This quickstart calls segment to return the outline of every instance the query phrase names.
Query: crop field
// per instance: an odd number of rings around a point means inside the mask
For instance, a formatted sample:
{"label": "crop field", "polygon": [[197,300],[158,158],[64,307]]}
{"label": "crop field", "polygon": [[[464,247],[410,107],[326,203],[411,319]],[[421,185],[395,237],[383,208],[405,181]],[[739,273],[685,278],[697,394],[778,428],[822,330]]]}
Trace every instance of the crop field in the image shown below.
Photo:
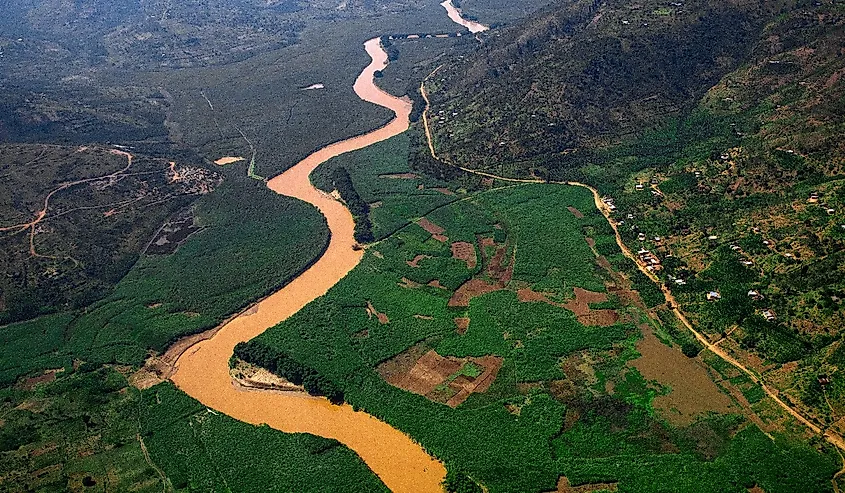
{"label": "crop field", "polygon": [[265,427],[251,426],[212,412],[168,383],[159,385],[142,392],[127,385],[128,367],[105,367],[83,364],[57,373],[48,373],[50,378],[3,390],[0,406],[0,490],[10,492],[39,491],[127,491],[159,492],[164,489],[179,491],[222,491],[229,484],[239,484],[238,491],[323,491],[327,487],[337,491],[386,491],[382,484],[356,455],[334,441],[303,434],[284,434]]}
{"label": "crop field", "polygon": [[[636,285],[614,268],[631,269],[614,244],[610,227],[594,206],[591,194],[582,188],[551,185],[526,185],[465,194],[369,246],[363,262],[323,297],[243,347],[240,357],[269,348],[283,351],[288,357],[306,363],[342,389],[347,401],[405,431],[447,464],[453,474],[464,474],[494,491],[552,491],[562,475],[573,485],[613,483],[622,491],[742,491],[757,484],[766,491],[827,491],[838,460],[834,451],[818,444],[806,445],[773,427],[765,430],[778,440],[771,441],[735,400],[731,380],[714,381],[704,364],[685,355],[666,335],[675,328],[664,328],[632,289]],[[599,312],[612,311],[617,318],[584,326],[575,311]],[[452,243],[472,244],[478,263],[472,266],[452,253]],[[449,301],[467,285],[475,286],[467,306]],[[495,372],[487,372],[487,357],[502,361]],[[368,163],[373,156],[359,152],[346,157]],[[374,189],[369,201],[386,198]],[[689,400],[699,393],[708,399]],[[494,379],[481,385],[475,379]]]}

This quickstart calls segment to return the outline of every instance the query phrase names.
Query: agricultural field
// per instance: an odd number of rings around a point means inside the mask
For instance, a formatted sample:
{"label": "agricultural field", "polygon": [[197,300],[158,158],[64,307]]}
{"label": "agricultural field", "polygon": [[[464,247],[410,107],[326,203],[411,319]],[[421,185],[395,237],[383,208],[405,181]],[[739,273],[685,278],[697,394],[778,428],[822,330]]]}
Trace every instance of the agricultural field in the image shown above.
{"label": "agricultural field", "polygon": [[[670,290],[695,327],[779,392],[782,398],[821,428],[845,433],[845,408],[843,323],[845,228],[843,174],[843,67],[841,54],[845,17],[840,6],[824,4],[772,7],[776,4],[731,5],[703,2],[681,8],[650,2],[633,9],[621,4],[583,2],[555,12],[540,12],[542,20],[502,29],[500,37],[490,39],[487,53],[455,64],[427,85],[433,99],[435,144],[440,155],[457,164],[510,177],[536,177],[585,182],[616,201],[615,219],[626,244]],[[662,305],[660,293],[646,294],[647,277],[637,274],[641,297],[650,305]],[[682,329],[672,331],[674,340],[692,354],[698,349]],[[549,39],[563,40],[547,49]]]}
{"label": "agricultural field", "polygon": [[[834,450],[820,441],[806,442],[799,427],[779,413],[776,407],[735,375],[723,375],[706,364],[710,357],[686,339],[687,348],[672,341],[677,332],[664,308],[651,308],[637,293],[629,276],[634,269],[615,245],[612,229],[594,206],[591,193],[583,188],[555,185],[521,185],[464,193],[459,199],[431,211],[369,246],[363,262],[334,288],[283,323],[240,348],[241,359],[276,354],[304,364],[341,389],[346,401],[408,433],[447,465],[452,483],[476,482],[494,491],[550,491],[560,481],[575,485],[608,485],[621,491],[668,491],[679,484],[684,491],[740,491],[757,486],[766,491],[828,491],[839,459]],[[373,156],[361,150],[346,157],[368,163]],[[360,176],[355,184],[363,189],[378,176]]]}
{"label": "agricultural field", "polygon": [[[784,393],[786,399],[819,425],[844,432],[845,389],[842,385],[842,300],[845,296],[842,267],[845,248],[845,196],[841,139],[834,136],[841,132],[841,106],[834,103],[841,93],[841,61],[836,54],[844,18],[836,13],[821,11],[830,24],[820,28],[806,12],[784,17],[767,29],[786,44],[764,42],[746,66],[710,89],[690,116],[646,134],[631,145],[608,153],[608,162],[623,164],[629,171],[601,184],[618,202],[621,219],[628,218],[622,235],[630,246],[658,252],[666,267],[658,272],[695,324],[709,337]],[[801,32],[814,34],[798,43]]]}
{"label": "agricultural field", "polygon": [[341,491],[387,491],[356,455],[334,441],[308,435],[279,433],[268,428],[248,425],[210,411],[169,384],[161,384],[142,392],[128,385],[126,376],[132,368],[79,364],[66,370],[48,373],[40,379],[31,379],[16,387],[3,390],[0,406],[0,490],[11,492],[38,491],[199,491],[221,491],[229,484],[238,484],[238,491],[321,491],[327,487]]}

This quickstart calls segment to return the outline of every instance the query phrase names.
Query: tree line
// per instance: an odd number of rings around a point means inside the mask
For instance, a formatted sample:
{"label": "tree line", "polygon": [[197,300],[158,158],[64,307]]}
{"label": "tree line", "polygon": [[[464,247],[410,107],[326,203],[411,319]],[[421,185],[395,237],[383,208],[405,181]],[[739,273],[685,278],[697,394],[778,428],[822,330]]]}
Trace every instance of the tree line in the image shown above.
{"label": "tree line", "polygon": [[317,396],[324,396],[331,402],[335,404],[343,404],[345,396],[343,390],[335,383],[321,374],[317,370],[298,361],[283,351],[255,342],[248,343],[240,342],[234,349],[234,357],[266,369],[272,373],[287,380],[296,385],[302,385],[309,394]]}
{"label": "tree line", "polygon": [[342,167],[338,167],[334,171],[332,178],[333,185],[355,218],[355,231],[354,236],[356,241],[360,243],[367,243],[373,241],[372,224],[369,217],[369,204],[362,198],[355,188],[351,178],[346,168]]}

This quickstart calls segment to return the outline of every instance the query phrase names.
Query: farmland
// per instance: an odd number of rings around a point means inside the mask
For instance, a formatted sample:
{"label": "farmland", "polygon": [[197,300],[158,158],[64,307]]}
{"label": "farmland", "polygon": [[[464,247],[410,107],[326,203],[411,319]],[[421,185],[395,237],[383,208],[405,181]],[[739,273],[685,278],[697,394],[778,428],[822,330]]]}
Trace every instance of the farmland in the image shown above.
{"label": "farmland", "polygon": [[[845,231],[843,210],[842,83],[842,36],[845,20],[840,7],[826,4],[785,6],[778,12],[769,10],[774,4],[748,4],[737,8],[709,1],[681,10],[655,1],[633,11],[625,3],[583,4],[538,13],[538,20],[507,29],[489,44],[487,53],[445,67],[427,86],[431,94],[434,136],[437,154],[457,164],[510,177],[537,177],[585,182],[616,201],[614,217],[627,247],[660,261],[653,273],[674,293],[680,307],[698,330],[780,393],[785,402],[822,429],[845,433],[842,349],[843,258]],[[697,349],[682,328],[672,335],[691,354]],[[663,304],[658,293],[639,292],[647,304]]]}
{"label": "farmland", "polygon": [[335,442],[309,435],[290,435],[242,423],[210,411],[169,384],[161,384],[142,392],[129,386],[126,377],[129,367],[105,367],[83,364],[55,374],[45,381],[3,390],[2,405],[3,426],[0,430],[0,489],[11,492],[90,489],[94,490],[175,491],[218,490],[229,484],[238,484],[241,491],[267,491],[272,488],[302,491],[322,491],[327,487],[345,491],[385,491],[384,487],[355,455]]}
{"label": "farmland", "polygon": [[[420,128],[322,165],[312,177],[319,187],[338,196],[352,211],[364,260],[335,287],[280,325],[236,349],[236,357],[262,365],[310,392],[367,412],[406,433],[448,468],[447,491],[658,491],[834,491],[842,455],[777,406],[770,387],[825,429],[843,431],[841,308],[842,223],[841,102],[828,104],[841,88],[841,9],[818,4],[811,7],[695,4],[675,9],[650,1],[632,8],[621,2],[580,2],[543,9],[543,0],[516,7],[497,0],[454,2],[504,30],[476,37],[393,40],[387,48],[394,63],[376,76],[395,94],[408,93],[420,114],[419,81],[443,65],[431,82],[436,146],[450,160],[509,176],[585,181],[616,200],[615,226],[649,272],[671,287],[682,309],[713,344],[702,345],[671,311],[676,301],[622,255],[609,225],[585,188],[547,184],[516,185],[460,172],[431,159]],[[312,206],[268,192],[261,179],[288,168],[317,147],[376,127],[389,116],[382,108],[362,103],[348,88],[366,59],[360,43],[384,32],[444,32],[454,28],[435,1],[346,3],[218,2],[117,1],[106,10],[89,0],[58,9],[52,0],[16,2],[0,22],[0,140],[27,143],[0,145],[4,251],[13,252],[1,264],[0,337],[0,489],[372,491],[386,489],[359,458],[335,441],[242,424],[195,401],[168,383],[134,389],[139,365],[183,336],[208,330],[296,277],[326,250],[326,223]],[[540,8],[536,22],[518,26],[515,17]],[[726,362],[721,349],[750,367],[745,373]],[[221,156],[243,156],[224,168],[210,164]]]}
{"label": "farmland", "polygon": [[[650,309],[639,297],[625,274],[634,270],[615,245],[612,229],[594,206],[589,190],[559,185],[522,185],[474,192],[454,190],[458,199],[433,209],[368,246],[363,262],[323,297],[243,347],[240,357],[276,350],[311,367],[342,390],[346,401],[404,431],[447,464],[449,471],[497,491],[551,491],[562,475],[573,485],[613,483],[622,491],[664,491],[665,485],[682,485],[688,491],[738,491],[757,485],[766,491],[827,490],[839,456],[827,445],[804,442],[800,431],[761,395],[750,404],[734,396],[752,392],[743,382],[709,371],[701,358],[685,356],[669,335],[678,330],[660,321],[661,309]],[[344,163],[356,189],[371,190],[367,200],[387,202],[391,189],[375,190],[382,169],[356,168],[353,161],[371,162],[372,155],[365,150],[346,155]],[[682,388],[688,380],[651,369],[669,362],[694,375],[695,388]],[[479,262],[473,266],[453,254],[452,242],[472,244]],[[712,396],[690,407],[663,404],[691,392]],[[616,317],[583,325],[579,315],[610,310]],[[467,305],[449,302],[467,285],[485,287],[473,290]],[[384,145],[399,163],[405,149],[388,140]],[[476,387],[474,379],[491,377],[492,383]],[[501,367],[490,373],[491,358],[501,359]],[[808,473],[781,475],[788,467]],[[665,348],[655,351],[641,340]],[[392,174],[408,172],[396,166]]]}

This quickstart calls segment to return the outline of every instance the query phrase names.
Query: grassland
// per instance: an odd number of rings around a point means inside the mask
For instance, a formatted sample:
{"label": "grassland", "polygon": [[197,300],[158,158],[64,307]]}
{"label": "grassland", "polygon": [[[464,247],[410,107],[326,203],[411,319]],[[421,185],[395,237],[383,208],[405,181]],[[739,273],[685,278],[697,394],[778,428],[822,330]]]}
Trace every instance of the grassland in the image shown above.
{"label": "grassland", "polygon": [[0,439],[0,489],[11,492],[87,490],[92,491],[223,491],[236,484],[239,491],[323,491],[327,488],[340,491],[385,491],[384,487],[356,455],[333,441],[308,435],[279,433],[268,428],[248,425],[214,413],[168,384],[161,384],[142,392],[128,386],[125,374],[129,369],[125,367],[98,368],[94,365],[81,365],[56,374],[56,381],[5,389],[2,393]]}
{"label": "grassland", "polygon": [[[767,400],[758,395],[755,402],[787,425],[765,430],[777,439],[771,440],[733,397],[731,380],[714,383],[701,366],[709,391],[732,403],[729,411],[696,410],[687,425],[672,424],[670,409],[657,409],[656,398],[672,394],[673,388],[658,380],[647,380],[632,363],[648,356],[638,352],[642,324],[649,318],[644,304],[638,307],[628,281],[616,271],[632,271],[614,244],[610,227],[594,207],[589,191],[570,186],[528,185],[473,193],[424,215],[448,240],[434,238],[428,222],[414,222],[368,247],[364,261],[326,295],[248,344],[241,357],[268,347],[306,363],[343,390],[347,401],[410,434],[454,471],[495,491],[542,491],[552,489],[561,475],[575,484],[618,483],[619,491],[742,491],[757,484],[766,491],[829,490],[838,459],[834,451],[820,443],[808,444],[796,436]],[[382,376],[386,364],[394,369],[430,350],[452,358],[496,356],[504,362],[488,390],[472,394],[456,407],[442,405],[450,386],[445,383],[424,397],[387,383]],[[590,309],[614,309],[619,319],[604,326],[582,325],[575,313],[562,306],[572,301],[576,287],[608,296]],[[494,291],[472,297],[467,307],[450,306],[450,298],[471,279],[496,285]],[[471,242],[482,259],[474,269],[452,255],[450,242]],[[526,290],[542,294],[545,300],[520,301]],[[458,332],[454,318],[470,318],[466,332]],[[346,157],[368,163],[373,156],[359,151]],[[459,369],[446,380],[473,378]],[[599,250],[613,267],[609,270],[598,263]],[[493,256],[501,250],[499,269],[491,268]],[[379,182],[372,176],[358,176],[358,183]],[[672,357],[687,359],[675,345]],[[386,318],[372,317],[371,306]],[[497,285],[509,271],[513,277]],[[567,206],[582,212],[579,219]],[[595,251],[585,239],[594,239]]]}

